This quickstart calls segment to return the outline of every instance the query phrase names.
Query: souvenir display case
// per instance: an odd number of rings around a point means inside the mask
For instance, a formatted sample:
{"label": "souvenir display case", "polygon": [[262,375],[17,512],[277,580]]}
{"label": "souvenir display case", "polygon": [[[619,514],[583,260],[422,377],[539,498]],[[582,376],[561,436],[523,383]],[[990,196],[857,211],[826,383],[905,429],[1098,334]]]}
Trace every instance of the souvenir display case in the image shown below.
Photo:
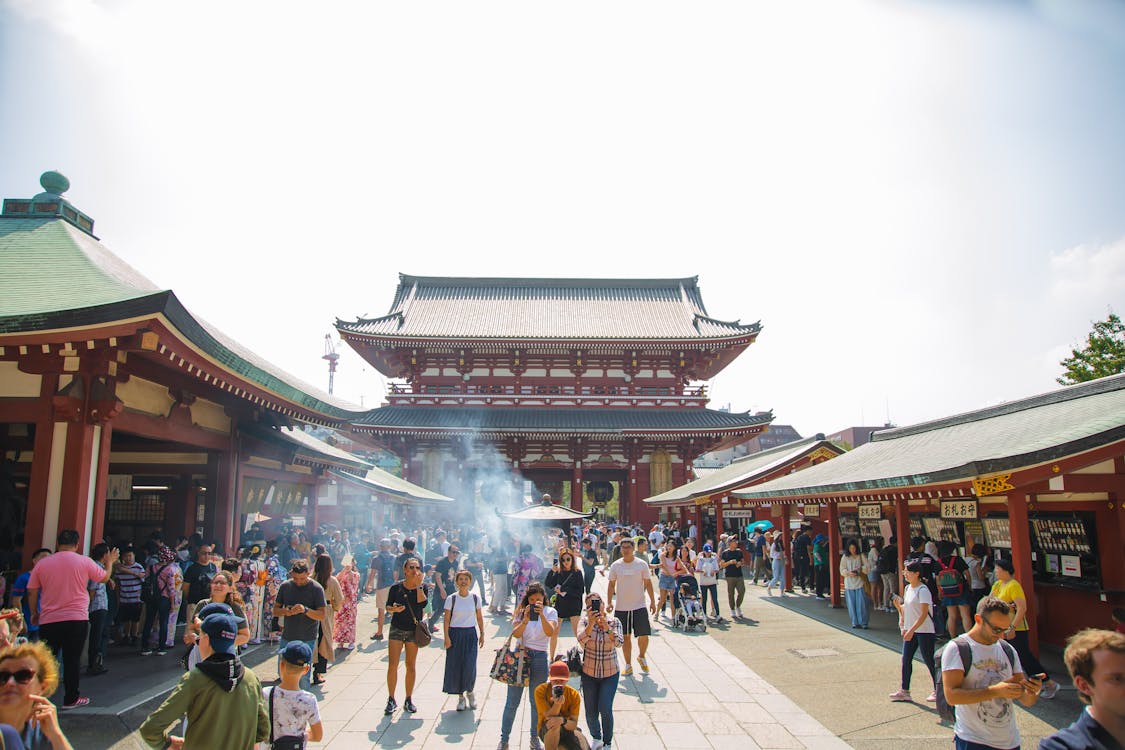
{"label": "souvenir display case", "polygon": [[1081,588],[1100,588],[1100,574],[1094,529],[1094,513],[1080,513],[1043,512],[1032,515],[1030,521],[1032,536],[1033,562],[1036,580],[1062,586]]}
{"label": "souvenir display case", "polygon": [[1001,518],[985,518],[981,520],[985,536],[985,545],[991,549],[1011,549],[1011,532],[1008,518],[1003,517]]}
{"label": "souvenir display case", "polygon": [[846,540],[856,538],[860,536],[860,528],[857,514],[841,514],[838,520],[841,537],[846,545]]}
{"label": "souvenir display case", "polygon": [[953,542],[956,546],[961,546],[962,540],[958,527],[958,522],[954,520],[934,517],[926,517],[921,519],[926,532],[925,536],[934,541],[948,541]]}

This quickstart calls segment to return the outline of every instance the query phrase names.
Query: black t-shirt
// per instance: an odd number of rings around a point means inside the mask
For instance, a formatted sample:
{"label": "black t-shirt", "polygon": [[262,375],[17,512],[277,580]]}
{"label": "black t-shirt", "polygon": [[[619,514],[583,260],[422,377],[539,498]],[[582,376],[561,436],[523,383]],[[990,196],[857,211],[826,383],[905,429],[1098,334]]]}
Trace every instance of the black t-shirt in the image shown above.
{"label": "black t-shirt", "polygon": [[801,560],[809,560],[809,547],[811,543],[810,537],[806,534],[800,534],[792,542],[794,557]]}
{"label": "black t-shirt", "polygon": [[194,562],[189,565],[184,574],[183,581],[189,585],[188,594],[188,602],[194,602],[206,598],[210,598],[210,581],[218,572],[217,566],[213,563],[202,565]]}
{"label": "black t-shirt", "polygon": [[388,593],[387,605],[406,605],[407,609],[392,614],[391,625],[396,629],[409,631],[415,629],[415,622],[422,622],[424,618],[424,609],[427,602],[417,602],[417,589],[407,589],[401,582],[393,585]]}
{"label": "black t-shirt", "polygon": [[724,562],[733,560],[738,561],[738,565],[732,565],[722,568],[726,578],[743,578],[743,572],[741,567],[743,559],[742,551],[738,549],[732,550],[728,549],[723,551],[720,557],[720,561]]}
{"label": "black t-shirt", "polygon": [[936,560],[931,556],[923,551],[911,551],[905,557],[904,562],[915,560],[919,561],[921,568],[921,574],[922,580],[928,587],[935,602],[938,602],[938,593],[935,579],[939,566]]}
{"label": "black t-shirt", "polygon": [[[305,585],[299,586],[292,580],[284,581],[279,588],[275,603],[281,607],[290,607],[301,603],[307,610],[323,610],[326,606],[325,590],[318,582],[310,578]],[[318,636],[319,622],[303,614],[285,615],[282,636],[286,641],[315,641]]]}
{"label": "black t-shirt", "polygon": [[[435,564],[434,569],[436,574],[435,578],[435,582],[440,580],[441,584],[446,596],[456,591],[456,586],[454,581],[454,577],[459,568],[459,560],[450,561],[448,557],[444,557]],[[436,592],[440,595],[440,591]]]}

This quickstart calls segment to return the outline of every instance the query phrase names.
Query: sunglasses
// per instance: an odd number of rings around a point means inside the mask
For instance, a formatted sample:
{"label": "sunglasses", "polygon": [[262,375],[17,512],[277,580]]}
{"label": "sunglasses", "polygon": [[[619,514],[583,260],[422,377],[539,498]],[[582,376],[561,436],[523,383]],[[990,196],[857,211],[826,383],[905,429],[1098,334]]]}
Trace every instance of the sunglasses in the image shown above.
{"label": "sunglasses", "polygon": [[987,619],[982,616],[981,619],[984,624],[991,629],[994,635],[999,635],[1003,634],[1007,632],[1009,628],[1007,627],[998,627],[994,625]]}
{"label": "sunglasses", "polygon": [[29,669],[22,669],[14,672],[4,671],[0,671],[0,685],[6,685],[13,677],[18,684],[25,685],[29,683],[38,674],[34,671]]}

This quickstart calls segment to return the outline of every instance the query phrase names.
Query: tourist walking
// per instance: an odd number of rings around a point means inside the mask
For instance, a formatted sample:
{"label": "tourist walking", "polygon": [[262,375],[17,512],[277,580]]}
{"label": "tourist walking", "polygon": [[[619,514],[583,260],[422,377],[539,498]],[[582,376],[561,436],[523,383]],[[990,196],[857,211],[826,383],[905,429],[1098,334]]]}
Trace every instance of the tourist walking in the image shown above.
{"label": "tourist walking", "polygon": [[852,628],[868,629],[869,617],[864,590],[867,568],[867,559],[861,554],[859,539],[849,539],[846,546],[846,553],[841,559],[839,567],[840,574],[844,581],[846,603]]}
{"label": "tourist walking", "polygon": [[1029,612],[1027,600],[1021,585],[1014,577],[1014,565],[1008,558],[995,561],[994,567],[997,579],[991,590],[991,595],[1013,606],[1011,624],[1004,636],[1016,650],[1027,674],[1043,676],[1042,697],[1046,699],[1054,698],[1060,687],[1050,676],[1030,647],[1028,618]]}
{"label": "tourist walking", "polygon": [[263,637],[274,643],[279,639],[280,626],[278,620],[272,614],[278,591],[286,576],[286,570],[276,552],[276,542],[267,542],[264,552],[265,579],[262,590],[263,600]]}
{"label": "tourist walking", "polygon": [[[548,652],[550,640],[557,634],[558,624],[557,612],[546,604],[545,590],[539,581],[531,581],[527,585],[514,613],[512,634],[526,650],[527,657],[530,662],[529,699],[531,710],[531,721],[529,731],[532,750],[538,750],[540,746],[537,729],[539,723],[538,714],[534,697],[536,688],[548,680]],[[508,750],[511,731],[522,701],[525,688],[521,685],[509,685],[502,717],[501,736],[498,750]]]}
{"label": "tourist walking", "polygon": [[1037,702],[1042,686],[1041,680],[1027,676],[1015,650],[1002,637],[1011,628],[1013,610],[1006,602],[989,595],[980,601],[973,628],[965,635],[955,639],[943,650],[941,664],[944,698],[955,709],[954,738],[956,750],[998,750],[1021,747],[1020,736],[1012,700],[1017,700],[1026,707],[1031,707]]}
{"label": "tourist walking", "polygon": [[346,557],[343,569],[337,577],[341,595],[341,605],[339,610],[334,611],[334,628],[333,635],[339,649],[350,650],[354,649],[356,642],[356,619],[361,576],[356,567],[354,557]]}
{"label": "tourist walking", "polygon": [[910,686],[912,675],[914,655],[919,650],[935,687],[930,693],[926,700],[930,702],[936,701],[936,668],[934,656],[935,630],[931,612],[933,602],[929,590],[921,581],[921,564],[912,560],[904,567],[904,575],[907,585],[902,596],[894,595],[893,602],[899,614],[899,627],[903,639],[900,689],[890,695],[891,701],[911,701]]}
{"label": "tourist walking", "polygon": [[447,597],[444,604],[444,644],[446,652],[443,686],[443,692],[458,696],[457,710],[477,709],[474,691],[477,674],[477,654],[484,644],[482,602],[475,593],[471,593],[473,574],[467,570],[461,570],[455,576],[456,591]]}
{"label": "tourist walking", "polygon": [[602,746],[602,750],[612,750],[614,724],[613,705],[620,677],[617,649],[624,641],[621,621],[607,616],[602,598],[595,593],[587,597],[585,612],[579,626],[578,640],[582,647],[582,662],[581,685],[584,698],[586,719],[591,738]]}
{"label": "tourist walking", "polygon": [[727,549],[722,552],[719,565],[725,578],[729,609],[733,618],[742,618],[741,607],[745,597],[745,581],[742,568],[743,554],[739,548],[737,537],[732,535],[727,541]]}
{"label": "tourist walking", "polygon": [[866,574],[869,586],[869,593],[871,600],[871,607],[876,611],[882,611],[884,598],[883,589],[883,579],[879,572],[879,561],[883,545],[882,537],[877,537],[871,540],[867,552],[867,570]]}
{"label": "tourist walking", "polygon": [[883,598],[876,606],[884,611],[895,611],[893,598],[898,592],[899,586],[898,563],[898,550],[895,536],[891,536],[889,542],[881,549],[877,564],[877,571],[881,577]]}
{"label": "tourist walking", "polygon": [[510,569],[512,562],[502,535],[500,543],[494,546],[490,558],[490,569],[492,585],[489,610],[495,614],[505,615],[509,612],[507,608],[510,595]]}
{"label": "tourist walking", "polygon": [[388,641],[388,662],[387,679],[388,697],[384,713],[391,716],[398,706],[395,696],[397,686],[400,655],[405,652],[405,698],[403,707],[406,712],[413,713],[418,710],[412,700],[416,679],[416,663],[419,646],[416,640],[418,625],[424,621],[424,613],[428,595],[423,584],[424,578],[421,559],[415,556],[407,559],[402,569],[403,579],[391,586],[388,594],[386,610],[392,615]]}
{"label": "tourist walking", "polygon": [[658,584],[660,595],[657,607],[658,612],[663,616],[666,604],[673,609],[673,613],[669,615],[670,621],[674,616],[674,594],[677,586],[676,581],[678,577],[686,574],[687,568],[677,554],[675,543],[669,539],[659,553],[658,564]]}
{"label": "tourist walking", "polygon": [[[572,633],[577,636],[579,618],[582,612],[584,586],[582,573],[577,567],[573,551],[565,548],[559,552],[558,561],[546,575],[545,588],[548,592],[561,621],[570,621]],[[554,651],[553,647],[550,655],[553,659]]]}
{"label": "tourist walking", "polygon": [[706,612],[708,597],[711,601],[713,610],[712,621],[717,622],[721,620],[719,610],[717,588],[717,580],[719,572],[719,558],[715,556],[713,547],[709,542],[703,545],[701,553],[696,559],[695,567],[698,577],[704,611]]}
{"label": "tourist walking", "polygon": [[[184,675],[166,699],[142,724],[138,731],[148,745],[155,748],[222,748],[226,750],[250,750],[269,737],[269,719],[262,695],[261,684],[254,672],[242,664],[237,654],[236,633],[240,624],[233,614],[217,612],[206,615],[200,624],[201,635],[197,645],[203,660]],[[188,720],[184,737],[173,736],[170,731],[185,715]],[[217,608],[224,605],[206,605]]]}
{"label": "tourist walking", "polygon": [[767,546],[773,576],[767,584],[767,594],[772,596],[772,589],[776,584],[782,597],[786,592],[785,579],[786,561],[785,557],[786,553],[781,533],[776,533]]}
{"label": "tourist walking", "polygon": [[31,622],[39,626],[40,635],[57,658],[61,655],[65,685],[62,709],[69,709],[88,705],[89,699],[79,694],[82,650],[86,640],[89,623],[89,583],[104,583],[110,579],[113,564],[118,560],[119,554],[116,547],[109,552],[107,569],[100,566],[96,561],[77,552],[80,537],[77,530],[62,530],[57,537],[57,552],[41,559],[32,569],[27,588]]}
{"label": "tourist walking", "polygon": [[325,597],[325,608],[323,618],[319,620],[319,626],[316,655],[311,684],[316,685],[324,683],[329,663],[334,661],[335,645],[335,635],[334,631],[335,615],[343,606],[343,596],[338,579],[332,574],[333,564],[331,556],[325,553],[317,557],[314,569],[314,579],[323,588]]}
{"label": "tourist walking", "polygon": [[202,658],[196,645],[201,634],[200,624],[205,614],[205,608],[212,603],[226,605],[234,616],[243,622],[238,629],[235,640],[236,646],[241,646],[249,642],[251,634],[245,618],[244,602],[235,585],[233,575],[227,571],[219,571],[210,581],[210,596],[199,601],[189,603],[193,616],[186,624],[183,639],[189,650],[184,662],[187,669],[193,668]]}
{"label": "tourist walking", "polygon": [[[651,570],[648,562],[634,555],[634,540],[626,536],[620,540],[621,558],[609,566],[606,613],[613,613],[622,624],[623,638],[622,648],[625,664],[622,676],[632,675],[632,638],[636,636],[638,643],[638,662],[644,674],[650,672],[646,657],[651,629],[649,614],[655,617],[658,611],[651,578]],[[649,601],[649,609],[644,608],[646,593]]]}
{"label": "tourist walking", "polygon": [[384,636],[384,625],[387,613],[387,600],[390,589],[396,580],[395,557],[392,551],[392,541],[388,537],[380,540],[378,553],[372,558],[370,566],[374,579],[377,615],[376,620],[376,632],[371,636],[371,640],[382,641]]}
{"label": "tourist walking", "polygon": [[[282,652],[289,642],[300,641],[308,645],[311,652],[316,653],[319,623],[325,616],[326,601],[323,587],[310,577],[308,562],[302,557],[298,557],[291,563],[289,580],[285,581],[279,588],[272,612],[273,616],[284,618],[279,644],[278,653]],[[311,685],[309,674],[301,676],[302,689],[308,689]]]}

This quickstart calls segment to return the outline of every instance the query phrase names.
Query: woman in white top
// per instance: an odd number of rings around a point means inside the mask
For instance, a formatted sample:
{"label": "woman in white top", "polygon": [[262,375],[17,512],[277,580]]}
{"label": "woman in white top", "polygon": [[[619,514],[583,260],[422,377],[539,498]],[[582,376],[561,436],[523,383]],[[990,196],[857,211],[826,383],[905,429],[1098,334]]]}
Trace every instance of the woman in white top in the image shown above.
{"label": "woman in white top", "polygon": [[782,535],[776,532],[771,539],[767,534],[768,546],[768,552],[773,577],[767,583],[767,594],[772,596],[772,588],[776,585],[781,595],[785,597],[785,569],[786,565],[785,552]]}
{"label": "woman in white top", "polygon": [[[890,694],[891,701],[911,701],[909,690],[911,680],[914,654],[920,648],[923,660],[929,670],[932,682],[936,686],[936,670],[934,653],[935,629],[930,613],[933,605],[931,591],[921,580],[922,563],[916,559],[905,563],[904,576],[906,581],[905,596],[894,595],[893,602],[899,613],[899,625],[903,640],[900,690]],[[936,701],[936,689],[931,691],[926,700],[932,702]]]}
{"label": "woman in white top", "polygon": [[457,710],[477,709],[474,692],[477,673],[477,652],[484,644],[482,607],[480,598],[474,593],[470,593],[474,578],[469,570],[458,571],[455,577],[456,592],[448,596],[444,605],[444,644],[446,651],[443,692],[458,695]]}
{"label": "woman in white top", "polygon": [[[548,652],[550,641],[558,632],[559,620],[556,610],[546,604],[545,591],[541,582],[533,580],[527,587],[514,613],[512,635],[519,639],[526,650],[530,665],[529,691],[531,711],[529,730],[532,748],[539,748],[537,707],[534,698],[535,689],[548,680]],[[498,750],[508,750],[510,733],[525,690],[524,686],[508,686],[505,706],[503,711],[500,742]]]}
{"label": "woman in white top", "polygon": [[711,599],[713,612],[712,621],[716,622],[720,620],[717,591],[717,581],[719,570],[719,559],[715,555],[711,544],[704,544],[700,553],[695,562],[695,570],[698,575],[703,605],[705,611],[708,597]]}

